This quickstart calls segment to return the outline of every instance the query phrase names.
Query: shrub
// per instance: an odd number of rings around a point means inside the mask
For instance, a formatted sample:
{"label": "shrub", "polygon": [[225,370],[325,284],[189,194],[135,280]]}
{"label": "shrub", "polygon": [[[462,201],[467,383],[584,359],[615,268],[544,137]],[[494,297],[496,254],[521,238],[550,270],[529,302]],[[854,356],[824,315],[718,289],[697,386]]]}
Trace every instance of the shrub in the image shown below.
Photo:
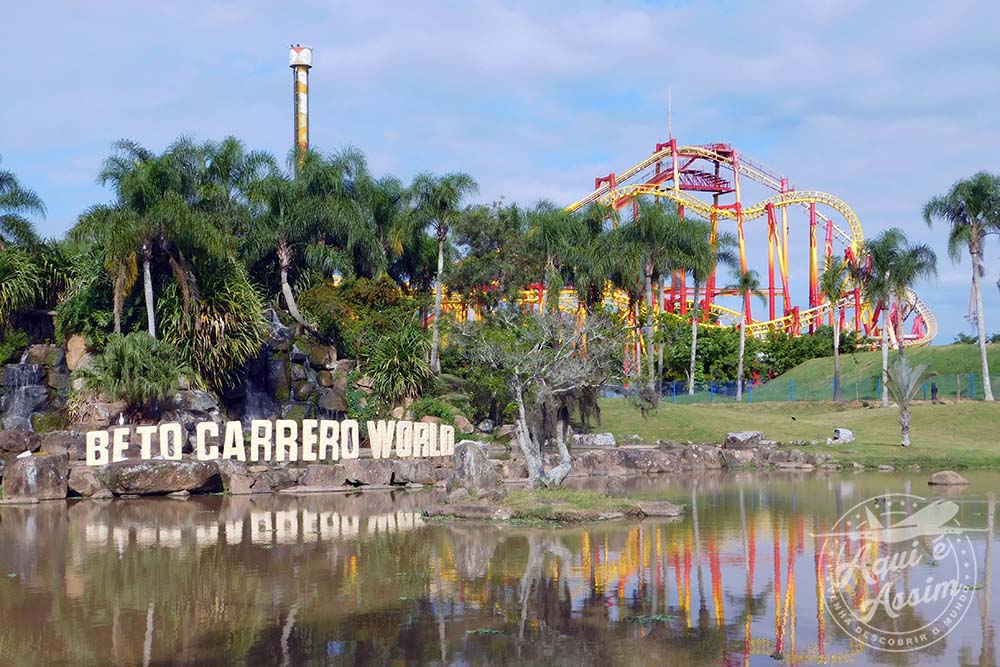
{"label": "shrub", "polygon": [[109,337],[103,354],[96,358],[91,368],[78,370],[74,376],[84,378],[84,386],[87,390],[98,393],[112,401],[123,400],[130,408],[139,410],[153,406],[175,393],[178,389],[182,377],[190,378],[194,375],[190,366],[181,359],[176,349],[168,343],[154,339],[144,332],[135,332],[126,336],[114,335]]}
{"label": "shrub", "polygon": [[425,416],[431,416],[440,418],[443,423],[454,425],[455,409],[447,403],[437,398],[423,398],[414,402],[410,408],[413,413],[415,419],[419,419]]}
{"label": "shrub", "polygon": [[31,343],[27,333],[19,329],[11,329],[6,331],[0,332],[0,364],[6,363],[14,358],[19,351],[24,349]]}
{"label": "shrub", "polygon": [[364,366],[367,375],[372,380],[375,393],[388,403],[395,404],[403,399],[416,398],[424,386],[433,376],[427,357],[429,350],[429,344],[425,332],[412,325],[388,332],[376,339],[369,349],[367,360]]}

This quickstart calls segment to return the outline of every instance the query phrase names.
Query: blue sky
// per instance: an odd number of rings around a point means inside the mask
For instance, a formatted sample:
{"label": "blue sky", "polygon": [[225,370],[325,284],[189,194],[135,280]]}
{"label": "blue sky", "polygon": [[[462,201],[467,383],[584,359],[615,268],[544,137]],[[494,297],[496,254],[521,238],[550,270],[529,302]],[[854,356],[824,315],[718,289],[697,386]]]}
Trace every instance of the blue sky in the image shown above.
{"label": "blue sky", "polygon": [[[666,90],[674,92],[674,132],[682,143],[726,142],[786,175],[797,188],[831,191],[855,207],[868,236],[895,225],[938,249],[940,276],[918,289],[942,321],[941,343],[970,328],[965,319],[970,269],[967,258],[954,267],[945,254],[942,231],[928,229],[919,216],[925,200],[979,169],[1000,172],[1000,45],[996,38],[1000,4],[993,2],[765,2],[492,2],[257,2],[113,1],[14,3],[3,11],[0,130],[2,162],[45,199],[50,213],[38,226],[45,235],[61,235],[85,207],[110,197],[93,179],[113,140],[126,136],[158,150],[182,133],[204,140],[232,134],[283,157],[291,142],[291,75],[286,63],[288,43],[299,42],[315,47],[311,84],[311,128],[314,147],[331,150],[350,144],[364,150],[375,173],[392,172],[405,179],[420,171],[468,171],[481,182],[481,200],[572,202],[592,188],[594,176],[622,170],[641,159],[666,135]],[[993,242],[987,251],[986,312],[988,328],[1000,332],[1000,248]],[[764,245],[756,244],[753,265],[763,272]]]}

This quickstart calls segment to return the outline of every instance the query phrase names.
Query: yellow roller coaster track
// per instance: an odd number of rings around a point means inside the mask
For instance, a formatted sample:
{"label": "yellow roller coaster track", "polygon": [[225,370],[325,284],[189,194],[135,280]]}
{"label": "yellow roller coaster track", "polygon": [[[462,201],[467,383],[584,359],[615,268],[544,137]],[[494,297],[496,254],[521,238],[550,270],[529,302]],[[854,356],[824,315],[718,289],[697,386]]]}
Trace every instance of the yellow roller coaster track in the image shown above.
{"label": "yellow roller coaster track", "polygon": [[[738,212],[733,208],[717,208],[681,189],[676,182],[648,183],[643,173],[657,164],[672,160],[674,154],[703,159],[727,165],[739,176],[748,178],[779,194],[740,210],[744,222],[765,216],[769,207],[823,205],[837,212],[848,225],[846,231],[818,210],[815,215],[819,220],[830,223],[835,235],[858,256],[865,240],[859,218],[847,203],[832,194],[811,190],[790,190],[782,192],[783,182],[745,158],[734,158],[732,153],[721,153],[704,146],[684,146],[673,149],[668,147],[656,152],[616,177],[616,183],[605,183],[583,198],[567,207],[571,212],[593,203],[613,205],[622,200],[646,196],[665,197],[706,218],[711,217],[735,219]],[[904,337],[904,344],[909,347],[928,345],[938,333],[938,324],[931,310],[911,290],[908,303],[923,319],[926,325],[922,334],[915,337]],[[764,336],[768,331],[781,329],[788,330],[793,324],[793,314],[772,320],[752,322],[747,330],[756,336]],[[828,320],[833,307],[829,302],[801,311],[798,316],[800,327]],[[742,318],[741,314],[713,303],[710,310],[719,320],[736,323]],[[839,305],[853,308],[853,302],[846,299]]]}

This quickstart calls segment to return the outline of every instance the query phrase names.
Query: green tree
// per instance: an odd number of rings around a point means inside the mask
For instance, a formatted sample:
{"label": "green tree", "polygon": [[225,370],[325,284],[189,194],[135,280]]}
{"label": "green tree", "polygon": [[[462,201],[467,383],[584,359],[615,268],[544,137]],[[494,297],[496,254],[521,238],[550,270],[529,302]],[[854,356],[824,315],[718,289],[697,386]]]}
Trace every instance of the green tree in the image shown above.
{"label": "green tree", "polygon": [[962,248],[967,249],[971,259],[972,271],[970,315],[976,322],[983,380],[984,398],[988,401],[994,401],[990,379],[986,348],[986,328],[980,281],[984,275],[984,243],[988,235],[1000,233],[1000,176],[980,171],[971,177],[956,182],[946,194],[934,197],[924,205],[923,215],[928,226],[936,219],[949,225],[948,246],[949,256],[955,264],[960,262]]}
{"label": "green tree", "polygon": [[905,233],[896,227],[884,231],[864,246],[868,261],[864,282],[869,299],[881,305],[883,313],[882,344],[883,378],[882,405],[888,407],[888,392],[885,386],[888,370],[888,352],[890,341],[895,342],[899,355],[904,356],[905,342],[901,331],[895,332],[892,314],[892,308],[895,303],[897,322],[902,323],[907,315],[912,287],[919,279],[936,275],[936,254],[927,244],[910,243]]}
{"label": "green tree", "polygon": [[36,245],[39,241],[33,225],[26,216],[33,214],[44,217],[46,210],[42,199],[33,191],[23,186],[13,172],[0,169],[0,250],[10,243],[26,248]]}
{"label": "green tree", "polygon": [[558,309],[559,293],[562,286],[562,266],[574,239],[577,222],[573,214],[547,201],[541,201],[529,212],[526,237],[529,250],[537,253],[543,261],[542,278],[543,289],[539,312],[553,312]]}
{"label": "green tree", "polygon": [[909,431],[910,427],[910,404],[925,382],[936,374],[930,371],[927,364],[911,366],[904,357],[898,357],[889,367],[886,377],[886,385],[892,399],[898,406],[901,431],[901,445],[905,447],[910,445]]}
{"label": "green tree", "polygon": [[850,275],[850,268],[847,262],[830,258],[827,262],[823,272],[820,277],[820,289],[833,308],[833,362],[834,376],[833,380],[834,392],[834,401],[839,403],[842,399],[840,376],[840,335],[841,331],[840,322],[840,301],[849,293]]}
{"label": "green tree", "polygon": [[437,267],[435,277],[435,295],[432,326],[432,335],[430,355],[430,363],[434,373],[440,373],[439,339],[440,319],[443,294],[443,284],[445,243],[448,237],[450,228],[461,212],[461,202],[465,197],[478,191],[478,185],[472,177],[463,173],[453,173],[438,177],[425,173],[416,176],[411,187],[414,198],[415,209],[411,224],[423,229],[430,228],[437,243]]}
{"label": "green tree", "polygon": [[747,321],[746,304],[750,295],[759,296],[763,301],[758,274],[752,269],[737,275],[737,282],[730,288],[736,291],[740,298],[741,306],[741,320],[739,324],[739,342],[736,381],[736,401],[742,402],[742,395],[744,371],[744,358],[746,347],[746,331]]}

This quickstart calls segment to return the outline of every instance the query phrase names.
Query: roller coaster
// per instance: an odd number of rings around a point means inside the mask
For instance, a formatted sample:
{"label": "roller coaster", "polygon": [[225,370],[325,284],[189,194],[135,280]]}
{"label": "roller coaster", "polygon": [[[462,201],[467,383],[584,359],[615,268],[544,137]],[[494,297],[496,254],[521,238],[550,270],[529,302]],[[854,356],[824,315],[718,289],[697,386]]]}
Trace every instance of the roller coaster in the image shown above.
{"label": "roller coaster", "polygon": [[[656,144],[652,154],[625,171],[595,178],[593,192],[566,207],[571,212],[596,204],[615,209],[618,224],[628,224],[637,213],[639,200],[645,197],[673,201],[681,217],[694,214],[710,222],[714,241],[718,236],[720,225],[735,225],[741,273],[749,268],[748,250],[755,234],[766,239],[767,266],[765,287],[766,317],[755,318],[750,295],[744,295],[741,305],[734,289],[718,287],[714,269],[699,291],[699,310],[706,323],[724,326],[745,322],[748,334],[762,338],[772,331],[784,331],[796,335],[813,332],[822,325],[834,326],[834,311],[841,313],[837,325],[843,330],[852,329],[872,339],[881,335],[880,322],[884,314],[864,301],[858,286],[850,283],[848,295],[837,304],[827,302],[818,283],[823,263],[841,257],[852,262],[861,259],[864,237],[860,220],[848,204],[832,194],[815,190],[795,190],[785,177],[743,155],[727,143],[680,146],[673,137],[668,142]],[[916,347],[931,344],[939,329],[932,311],[911,290],[903,303],[894,305],[888,315],[894,326],[889,329],[890,345]],[[659,307],[685,316],[694,306],[683,270],[672,275]],[[522,308],[540,309],[543,298],[541,285],[535,285],[521,294]],[[575,290],[567,285],[558,296],[560,309],[570,311],[579,309]],[[806,271],[808,289],[798,289],[808,301],[797,305],[792,282],[802,285],[800,270]],[[763,197],[748,206],[743,202],[748,185],[763,191]],[[608,294],[608,300],[621,309],[628,301],[624,294]],[[718,300],[735,298],[742,311],[722,304]],[[449,298],[448,311],[460,311],[463,307]],[[823,233],[822,250],[818,234]],[[894,332],[903,332],[897,341]]]}

